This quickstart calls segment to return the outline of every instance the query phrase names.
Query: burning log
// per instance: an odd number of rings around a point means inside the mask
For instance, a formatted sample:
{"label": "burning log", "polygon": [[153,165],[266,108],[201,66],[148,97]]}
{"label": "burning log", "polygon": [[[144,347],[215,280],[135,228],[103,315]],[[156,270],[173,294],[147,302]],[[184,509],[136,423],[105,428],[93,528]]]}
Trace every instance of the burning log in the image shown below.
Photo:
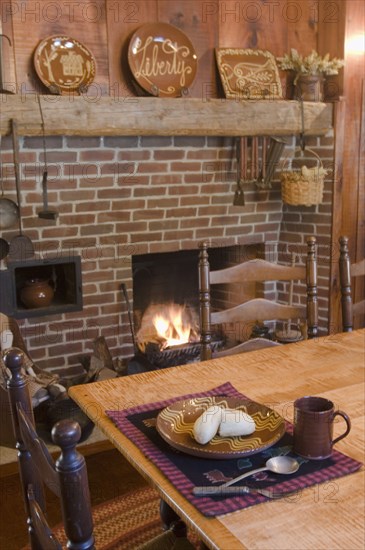
{"label": "burning log", "polygon": [[137,333],[136,337],[138,349],[143,353],[146,353],[147,349],[152,344],[160,351],[170,347],[195,342],[199,342],[198,325],[198,321],[191,308],[176,304],[169,304],[165,305],[153,305],[149,306],[143,315],[140,329]]}
{"label": "burning log", "polygon": [[[147,361],[151,369],[160,369],[198,361],[200,357],[200,338],[198,330],[199,325],[197,316],[191,308],[176,304],[150,305],[143,315],[141,325],[136,335],[136,341],[139,352],[135,360]],[[215,350],[222,345],[222,340],[212,343]]]}

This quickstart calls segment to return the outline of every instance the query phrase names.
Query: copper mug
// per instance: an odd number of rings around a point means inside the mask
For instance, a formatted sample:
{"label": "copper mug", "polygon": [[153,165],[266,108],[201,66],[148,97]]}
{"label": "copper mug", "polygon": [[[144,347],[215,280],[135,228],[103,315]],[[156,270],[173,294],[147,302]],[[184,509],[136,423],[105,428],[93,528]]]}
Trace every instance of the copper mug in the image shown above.
{"label": "copper mug", "polygon": [[[343,412],[339,410],[335,411],[334,403],[326,398],[313,396],[307,396],[297,399],[294,403],[294,441],[293,448],[295,453],[303,457],[310,459],[318,460],[327,458],[331,456],[333,445],[348,435],[351,428],[351,423],[349,417]],[[345,421],[347,426],[345,432],[333,440],[333,424],[336,416],[341,416]]]}

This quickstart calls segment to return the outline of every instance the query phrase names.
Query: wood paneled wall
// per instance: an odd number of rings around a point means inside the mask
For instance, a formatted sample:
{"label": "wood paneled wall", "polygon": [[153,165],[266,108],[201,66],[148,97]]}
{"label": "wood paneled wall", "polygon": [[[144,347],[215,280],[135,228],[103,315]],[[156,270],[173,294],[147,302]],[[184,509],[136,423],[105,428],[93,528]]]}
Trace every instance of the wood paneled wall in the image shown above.
{"label": "wood paneled wall", "polygon": [[[345,67],[341,76],[344,96],[344,104],[338,108],[335,124],[336,143],[342,155],[335,155],[337,165],[335,166],[336,176],[334,183],[333,207],[331,280],[330,313],[330,327],[332,332],[341,331],[338,269],[339,247],[338,241],[341,234],[349,236],[350,256],[352,262],[360,261],[365,255],[365,217],[364,213],[365,198],[365,77],[364,37],[365,19],[365,3],[361,0],[348,0],[339,4],[339,17],[338,36],[332,36],[324,24],[320,29],[321,44],[322,50],[327,43],[333,47],[337,44],[337,55],[345,59]],[[363,299],[365,291],[364,281],[360,279],[354,284],[353,293],[356,300]],[[360,319],[355,326],[359,326]]]}
{"label": "wood paneled wall", "polygon": [[[97,76],[89,91],[90,95],[102,94],[123,96],[135,93],[130,81],[126,59],[126,51],[131,34],[145,22],[165,22],[175,25],[188,35],[196,50],[198,57],[198,72],[191,90],[191,97],[218,97],[220,93],[214,54],[214,47],[266,48],[278,57],[294,47],[304,54],[318,48],[320,41],[318,29],[324,27],[328,36],[340,38],[343,18],[339,17],[342,1],[322,2],[303,0],[269,2],[265,0],[154,0],[80,0],[76,2],[41,2],[37,0],[1,0],[1,18],[3,31],[14,41],[13,56],[15,69],[9,67],[6,71],[12,85],[26,93],[36,90],[43,93],[47,91],[40,82],[33,68],[33,52],[40,40],[53,34],[62,33],[77,38],[93,52],[97,65]],[[332,40],[330,54],[335,55],[342,40]],[[282,73],[284,84],[286,76]]]}

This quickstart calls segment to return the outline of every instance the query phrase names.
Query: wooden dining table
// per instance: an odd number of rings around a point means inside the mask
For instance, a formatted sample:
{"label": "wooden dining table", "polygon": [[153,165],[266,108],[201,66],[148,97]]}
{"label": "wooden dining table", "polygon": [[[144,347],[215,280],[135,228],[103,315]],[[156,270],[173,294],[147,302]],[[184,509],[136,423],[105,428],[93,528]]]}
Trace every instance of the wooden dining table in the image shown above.
{"label": "wooden dining table", "polygon": [[[362,465],[355,473],[336,478],[327,483],[317,483],[303,490],[298,499],[269,500],[251,507],[216,517],[207,517],[182,495],[153,462],[143,454],[140,448],[124,435],[104,411],[127,409],[142,404],[155,402],[197,392],[207,391],[228,381],[241,393],[260,403],[268,404],[289,422],[293,421],[293,401],[300,396],[319,395],[332,400],[337,408],[347,412],[353,425],[348,436],[336,444],[335,449],[364,464],[364,418],[365,329],[348,333],[341,333],[212,360],[106,380],[70,388],[69,394],[119,451],[159,493],[161,497],[185,522],[209,548],[225,550],[245,549],[275,550],[296,549],[364,549],[365,543],[364,469]],[[340,421],[334,424],[335,436],[344,430]]]}

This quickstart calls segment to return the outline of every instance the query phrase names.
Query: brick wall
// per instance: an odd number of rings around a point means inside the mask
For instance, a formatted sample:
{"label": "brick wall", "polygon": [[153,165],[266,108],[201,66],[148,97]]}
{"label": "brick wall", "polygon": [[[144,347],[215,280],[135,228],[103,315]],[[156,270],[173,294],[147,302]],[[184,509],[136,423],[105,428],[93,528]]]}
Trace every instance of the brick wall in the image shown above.
{"label": "brick wall", "polygon": [[[133,354],[126,310],[120,291],[120,282],[126,282],[131,297],[131,254],[196,249],[199,241],[209,239],[214,246],[267,243],[268,249],[289,252],[294,248],[303,251],[306,235],[315,234],[319,238],[320,307],[321,330],[325,332],[327,323],[328,261],[331,215],[331,173],[326,181],[325,202],[317,207],[290,207],[282,204],[279,183],[275,181],[271,190],[260,190],[250,183],[245,190],[245,207],[232,206],[236,175],[234,139],[215,137],[114,137],[88,138],[55,136],[46,138],[49,179],[49,208],[57,210],[59,215],[55,222],[39,219],[37,213],[42,207],[41,183],[44,158],[42,138],[21,138],[22,208],[24,233],[32,239],[38,258],[80,255],[82,259],[83,293],[84,305],[83,312],[34,318],[19,322],[32,357],[41,366],[73,365],[79,363],[78,356],[91,351],[93,338],[105,335],[113,357],[126,358]],[[2,167],[5,196],[16,199],[10,138],[4,138],[2,145]],[[312,139],[307,142],[331,165],[333,140],[331,135],[321,139]],[[12,228],[1,235],[9,240],[18,232]]]}
{"label": "brick wall", "polygon": [[[317,252],[318,264],[318,287],[319,321],[320,334],[326,333],[328,329],[329,288],[330,266],[330,260],[334,261],[338,259],[337,242],[333,251],[331,251],[332,193],[334,171],[333,148],[333,134],[331,133],[325,137],[320,138],[314,137],[306,139],[306,145],[321,157],[322,166],[328,171],[324,183],[323,203],[319,205],[308,207],[298,207],[283,205],[283,215],[278,239],[280,250],[286,252],[284,259],[289,262],[291,251],[299,252],[304,251],[303,244],[307,235],[313,235],[317,237],[318,248]],[[305,295],[301,291],[300,300],[304,305]],[[300,287],[294,288],[294,294],[298,295]],[[298,155],[298,150],[294,148],[294,155]]]}

